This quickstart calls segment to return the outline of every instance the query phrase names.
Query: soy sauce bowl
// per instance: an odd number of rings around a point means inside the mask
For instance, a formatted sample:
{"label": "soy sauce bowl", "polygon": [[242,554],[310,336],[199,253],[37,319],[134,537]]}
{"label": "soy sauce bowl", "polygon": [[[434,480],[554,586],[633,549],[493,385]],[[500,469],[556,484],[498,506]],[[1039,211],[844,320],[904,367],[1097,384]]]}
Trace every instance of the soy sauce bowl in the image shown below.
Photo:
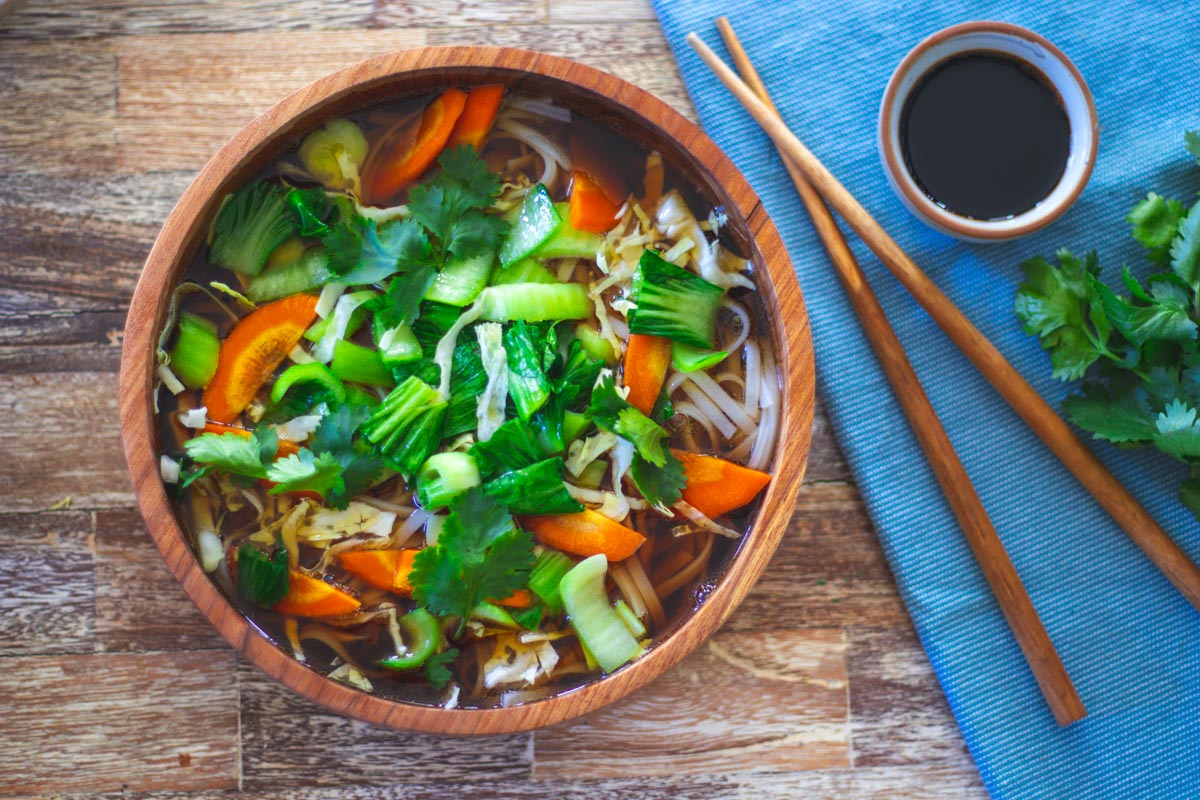
{"label": "soy sauce bowl", "polygon": [[[1065,54],[1045,38],[1023,27],[1003,22],[981,21],[953,25],[924,39],[900,62],[885,90],[879,115],[878,144],[886,176],[897,196],[919,219],[938,231],[962,240],[985,243],[1014,239],[1043,228],[1063,214],[1079,196],[1090,177],[1095,162],[1098,144],[1098,124],[1093,98],[1081,74]],[[1057,92],[1069,125],[1069,149],[1063,172],[1054,188],[1030,209],[1003,218],[979,220],[953,211],[929,196],[913,174],[905,155],[901,133],[905,108],[911,96],[927,76],[950,59],[971,54],[987,54],[1014,59],[1033,72]]]}

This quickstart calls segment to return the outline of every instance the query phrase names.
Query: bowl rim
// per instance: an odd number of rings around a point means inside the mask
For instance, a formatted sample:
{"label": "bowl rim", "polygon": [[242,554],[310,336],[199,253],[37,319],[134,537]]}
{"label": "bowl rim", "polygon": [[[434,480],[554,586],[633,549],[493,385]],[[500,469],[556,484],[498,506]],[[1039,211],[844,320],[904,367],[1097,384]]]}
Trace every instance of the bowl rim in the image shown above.
{"label": "bowl rim", "polygon": [[[960,239],[981,242],[994,242],[1011,240],[1041,229],[1056,220],[1074,204],[1090,179],[1098,153],[1099,127],[1094,98],[1080,71],[1064,52],[1046,38],[1027,28],[1008,22],[981,20],[960,23],[944,28],[926,37],[904,56],[889,79],[881,102],[877,130],[877,141],[888,181],[904,203],[920,219],[938,230]],[[1085,151],[1078,155],[1083,163],[1068,190],[1052,204],[1043,203],[1013,217],[1000,220],[979,220],[952,213],[933,202],[921,189],[899,156],[900,147],[894,132],[909,92],[900,93],[901,86],[920,60],[933,48],[977,34],[994,34],[1015,39],[1044,51],[1064,68],[1074,89],[1078,91],[1085,108],[1087,123]],[[1030,62],[1056,90],[1063,97],[1063,87]],[[924,75],[946,59],[970,50],[964,50],[927,65]],[[1071,137],[1073,146],[1079,132],[1072,127]],[[920,75],[911,85],[919,83]],[[1072,151],[1069,161],[1076,156]]]}
{"label": "bowl rim", "polygon": [[[763,570],[785,532],[809,452],[815,386],[811,333],[799,286],[784,244],[760,201],[736,167],[700,129],[660,99],[611,74],[566,58],[507,47],[421,47],[373,57],[322,77],[273,105],[231,138],[198,173],[167,218],[149,254],[136,287],[126,323],[119,386],[122,440],[138,504],[148,529],[167,566],[199,611],[235,649],[280,683],[331,711],[390,728],[453,735],[515,733],[566,721],[604,706],[647,684],[704,642],[730,615]],[[510,84],[529,77],[591,96],[675,144],[711,182],[709,188],[724,202],[731,225],[742,225],[760,268],[756,282],[770,324],[781,381],[781,416],[773,476],[756,517],[727,570],[703,604],[641,658],[606,677],[529,704],[489,709],[448,709],[404,703],[360,691],[330,679],[298,661],[266,637],[227,598],[203,570],[168,500],[159,469],[158,440],[152,395],[155,350],[170,291],[182,275],[204,219],[254,158],[280,150],[302,122],[324,122],[336,102],[357,101],[365,92],[393,87],[397,97],[415,80],[432,80],[448,86],[497,81],[500,75]]]}

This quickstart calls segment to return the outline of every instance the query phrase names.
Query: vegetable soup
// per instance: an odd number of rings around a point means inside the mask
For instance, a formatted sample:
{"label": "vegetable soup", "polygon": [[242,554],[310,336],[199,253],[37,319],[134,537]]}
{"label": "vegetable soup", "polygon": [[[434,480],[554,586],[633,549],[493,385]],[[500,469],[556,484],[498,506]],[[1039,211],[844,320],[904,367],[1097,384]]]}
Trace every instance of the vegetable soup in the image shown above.
{"label": "vegetable soup", "polygon": [[160,465],[203,568],[254,624],[293,657],[338,681],[401,701],[454,708],[503,706],[536,700],[618,670],[638,658],[701,604],[746,530],[769,474],[781,411],[778,373],[749,263],[721,232],[726,220],[652,152],[545,98],[474,85],[330,121],[224,199],[173,301],[160,342],[157,395],[163,448]]}

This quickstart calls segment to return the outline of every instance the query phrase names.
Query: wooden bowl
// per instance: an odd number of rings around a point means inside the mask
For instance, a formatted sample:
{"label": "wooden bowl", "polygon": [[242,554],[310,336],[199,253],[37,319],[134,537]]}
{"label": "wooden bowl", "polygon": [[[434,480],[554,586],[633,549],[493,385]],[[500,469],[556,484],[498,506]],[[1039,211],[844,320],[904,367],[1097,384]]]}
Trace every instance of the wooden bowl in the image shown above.
{"label": "wooden bowl", "polygon": [[[754,192],[730,161],[702,131],[657,98],[609,74],[572,61],[533,52],[491,47],[413,49],[370,59],[316,81],[273,106],[233,137],[200,172],[164,223],[136,288],[125,329],[120,386],[120,405],[124,446],[140,509],[167,566],[205,617],[239,652],[287,687],[331,710],[369,722],[397,728],[458,735],[523,731],[567,720],[606,705],[646,684],[694,650],[728,618],[767,564],[787,526],[808,455],[814,398],[813,355],[808,321],[792,266],[777,232]],[[329,119],[381,101],[428,93],[445,86],[496,83],[550,97],[617,129],[647,147],[656,149],[713,203],[724,207],[736,245],[755,262],[758,290],[768,314],[781,373],[783,414],[772,479],[751,527],[706,601],[643,657],[609,676],[549,698],[503,709],[445,709],[401,703],[365,693],[322,676],[264,637],[226,598],[201,567],[167,497],[159,472],[159,448],[152,398],[156,344],[173,287],[178,283],[222,198],[305,134]]]}

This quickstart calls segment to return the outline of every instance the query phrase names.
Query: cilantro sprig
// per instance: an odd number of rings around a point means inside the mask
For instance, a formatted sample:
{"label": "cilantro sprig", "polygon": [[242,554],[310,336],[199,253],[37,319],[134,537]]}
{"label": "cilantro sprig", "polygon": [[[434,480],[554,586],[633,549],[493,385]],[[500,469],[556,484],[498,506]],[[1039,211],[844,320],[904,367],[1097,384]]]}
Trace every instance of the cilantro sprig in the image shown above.
{"label": "cilantro sprig", "polygon": [[507,597],[524,586],[535,561],[532,538],[529,533],[517,527],[506,507],[493,498],[477,490],[471,490],[452,501],[450,513],[434,546],[424,548],[416,556],[410,577],[414,600],[438,616],[455,616],[461,620],[459,631],[474,608],[490,597]]}
{"label": "cilantro sprig", "polygon": [[[1180,499],[1200,519],[1200,240],[1200,201],[1187,208],[1183,203],[1151,192],[1128,215],[1132,237],[1143,246],[1153,273],[1139,282],[1127,268],[1122,271],[1122,292],[1101,282],[1099,260],[1093,251],[1081,259],[1063,248],[1053,264],[1039,256],[1021,265],[1027,277],[1016,298],[1015,310],[1027,333],[1036,335],[1050,355],[1054,378],[1083,381],[1080,393],[1064,400],[1064,410],[1072,422],[1100,439],[1124,446],[1150,445],[1190,465],[1190,476],[1181,486]],[[1188,151],[1200,161],[1200,131],[1186,134]]]}

